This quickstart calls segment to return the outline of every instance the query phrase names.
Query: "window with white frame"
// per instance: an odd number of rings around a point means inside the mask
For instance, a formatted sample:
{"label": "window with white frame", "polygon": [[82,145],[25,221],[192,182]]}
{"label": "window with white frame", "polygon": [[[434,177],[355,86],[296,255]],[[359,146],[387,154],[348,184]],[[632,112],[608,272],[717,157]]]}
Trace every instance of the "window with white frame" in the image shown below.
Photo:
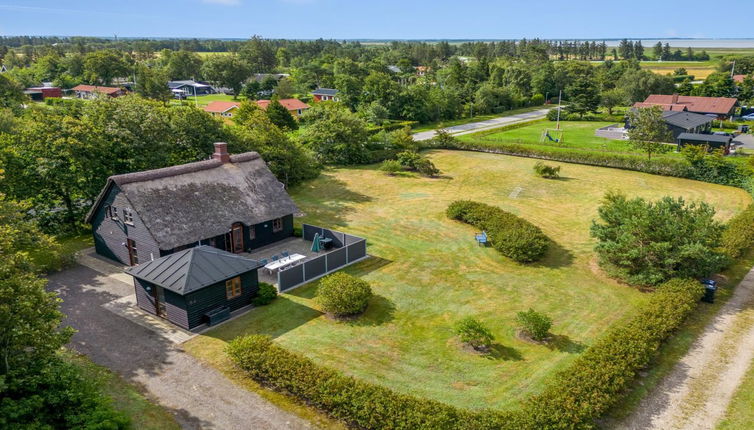
{"label": "window with white frame", "polygon": [[283,219],[281,218],[279,218],[272,221],[273,232],[279,232],[283,230]]}

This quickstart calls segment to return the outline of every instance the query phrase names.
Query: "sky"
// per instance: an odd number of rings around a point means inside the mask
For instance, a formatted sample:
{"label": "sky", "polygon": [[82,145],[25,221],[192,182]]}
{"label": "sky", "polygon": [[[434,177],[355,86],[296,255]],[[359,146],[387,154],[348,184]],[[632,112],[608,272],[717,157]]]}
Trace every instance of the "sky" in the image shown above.
{"label": "sky", "polygon": [[704,38],[754,38],[751,26],[744,25],[744,20],[736,19],[735,10],[749,10],[752,0],[728,0],[711,9],[709,0],[686,0],[682,2],[661,0],[598,1],[574,0],[539,0],[535,1],[505,0],[176,0],[0,0],[0,35],[29,35],[153,37],[247,38],[255,34],[267,38],[312,39],[512,39],[540,37],[552,39],[651,38],[687,37]]}

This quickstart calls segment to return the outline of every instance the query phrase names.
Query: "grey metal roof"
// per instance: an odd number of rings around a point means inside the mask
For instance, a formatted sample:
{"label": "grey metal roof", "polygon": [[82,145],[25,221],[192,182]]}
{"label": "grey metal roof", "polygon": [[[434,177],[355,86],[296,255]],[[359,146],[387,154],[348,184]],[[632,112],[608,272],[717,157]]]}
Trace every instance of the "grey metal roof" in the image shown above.
{"label": "grey metal roof", "polygon": [[259,262],[209,246],[202,246],[182,251],[129,268],[125,272],[137,278],[149,282],[179,294],[184,295],[200,289],[251,271],[261,267]]}
{"label": "grey metal roof", "polygon": [[688,130],[710,123],[715,119],[708,116],[685,111],[666,111],[662,114],[666,123]]}
{"label": "grey metal roof", "polygon": [[337,89],[322,88],[318,88],[312,92],[312,94],[317,95],[322,95],[333,96],[337,95],[338,91]]}
{"label": "grey metal roof", "polygon": [[180,87],[184,86],[199,87],[197,88],[204,87],[209,87],[210,85],[204,83],[198,82],[191,80],[180,80],[176,81],[168,81],[168,87],[172,89],[180,88]]}
{"label": "grey metal roof", "polygon": [[721,143],[726,144],[731,142],[732,137],[728,136],[709,134],[689,133],[681,133],[678,137],[679,140],[688,140],[702,142]]}
{"label": "grey metal roof", "polygon": [[168,250],[225,234],[235,222],[240,222],[248,226],[299,213],[299,209],[256,151],[231,156],[228,164],[215,159],[141,172],[112,176],[88,214],[86,222],[91,223],[94,215],[111,186],[118,186],[161,249]]}

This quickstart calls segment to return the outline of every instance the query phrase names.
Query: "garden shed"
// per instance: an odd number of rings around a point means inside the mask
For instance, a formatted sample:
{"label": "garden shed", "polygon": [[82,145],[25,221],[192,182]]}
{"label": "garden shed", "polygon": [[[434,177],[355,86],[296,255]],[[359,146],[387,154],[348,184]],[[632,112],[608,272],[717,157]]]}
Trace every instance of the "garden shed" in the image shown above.
{"label": "garden shed", "polygon": [[257,270],[261,265],[257,261],[209,246],[200,246],[178,252],[138,265],[127,270],[128,274],[134,277],[135,294],[138,306],[147,312],[165,319],[189,331],[205,324],[211,325],[230,317],[230,312],[240,309],[249,305],[258,292],[258,277]]}

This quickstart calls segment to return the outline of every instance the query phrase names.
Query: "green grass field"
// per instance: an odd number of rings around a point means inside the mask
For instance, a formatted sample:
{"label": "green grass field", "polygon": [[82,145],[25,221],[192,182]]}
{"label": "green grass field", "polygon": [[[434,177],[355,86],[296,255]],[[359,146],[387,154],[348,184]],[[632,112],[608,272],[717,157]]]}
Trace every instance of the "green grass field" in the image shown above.
{"label": "green grass field", "polygon": [[[473,152],[437,151],[429,156],[443,172],[443,178],[389,177],[376,170],[376,166],[329,170],[318,179],[292,190],[293,198],[306,215],[303,221],[344,230],[368,238],[370,259],[346,270],[369,281],[376,295],[365,315],[351,323],[334,322],[321,314],[313,300],[316,285],[310,285],[281,296],[273,305],[255,310],[187,342],[186,350],[208,363],[228,372],[228,359],[222,351],[227,342],[242,334],[267,333],[282,345],[346,373],[397,390],[468,408],[510,408],[545,385],[552,373],[565,367],[612,323],[632,313],[647,298],[644,294],[606,278],[597,267],[588,230],[602,196],[610,188],[653,199],[669,194],[708,202],[717,208],[720,219],[726,219],[752,201],[744,190],[675,178],[563,163],[562,180],[547,180],[533,176],[532,168],[537,160]],[[460,198],[478,200],[502,207],[533,222],[557,243],[542,262],[530,265],[517,265],[491,249],[476,246],[473,228],[447,219],[443,213],[450,202]],[[490,327],[498,342],[491,357],[477,356],[460,349],[452,326],[464,316],[475,316]],[[527,343],[516,338],[515,313],[532,307],[553,317],[555,342],[549,347]]]}
{"label": "green grass field", "polygon": [[745,378],[742,382],[730,403],[724,418],[718,426],[718,430],[739,430],[751,428],[754,424],[754,408],[751,407],[754,403],[754,363],[752,363]]}
{"label": "green grass field", "polygon": [[191,105],[195,105],[201,107],[208,105],[212,101],[239,101],[245,100],[246,97],[240,96],[235,99],[231,95],[221,94],[208,94],[210,95],[198,96],[196,97],[190,96],[184,100],[172,100],[170,104],[178,105],[182,104]]}

